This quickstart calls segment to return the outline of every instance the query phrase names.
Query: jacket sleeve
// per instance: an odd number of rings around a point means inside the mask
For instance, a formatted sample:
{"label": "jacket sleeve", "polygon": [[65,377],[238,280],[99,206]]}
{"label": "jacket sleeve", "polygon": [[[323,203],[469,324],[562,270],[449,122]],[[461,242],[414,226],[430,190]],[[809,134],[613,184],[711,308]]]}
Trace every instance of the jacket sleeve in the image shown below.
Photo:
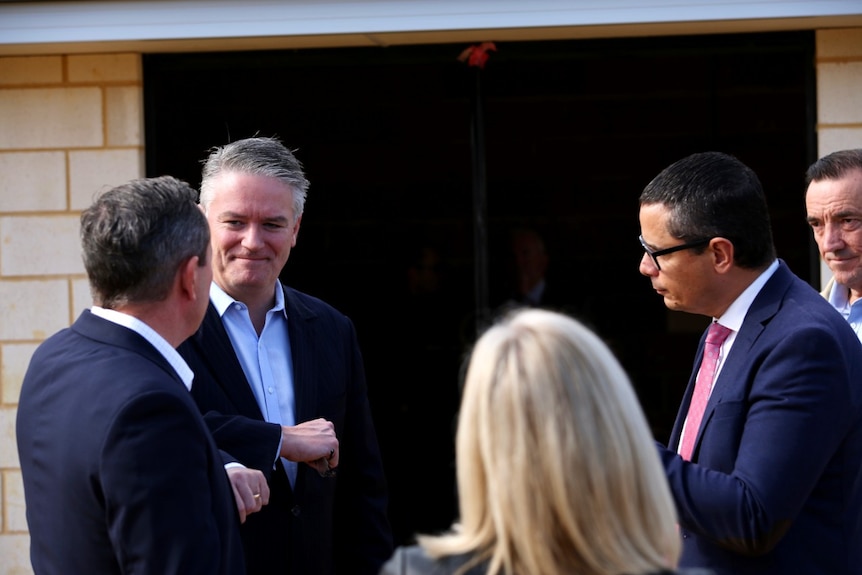
{"label": "jacket sleeve", "polygon": [[226,481],[226,476],[211,477],[209,472],[217,462],[209,461],[209,439],[191,402],[166,392],[150,392],[136,397],[119,412],[106,438],[100,458],[99,485],[104,498],[109,535],[124,573],[171,575],[212,574],[224,570],[219,564],[220,554],[212,551],[223,544],[213,509],[212,481]]}

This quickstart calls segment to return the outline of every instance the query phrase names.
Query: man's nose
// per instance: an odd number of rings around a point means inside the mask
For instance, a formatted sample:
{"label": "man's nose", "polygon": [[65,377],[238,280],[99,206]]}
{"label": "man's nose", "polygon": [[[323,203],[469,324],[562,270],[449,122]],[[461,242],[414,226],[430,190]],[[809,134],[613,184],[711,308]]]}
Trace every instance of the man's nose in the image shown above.
{"label": "man's nose", "polygon": [[840,251],[845,246],[845,242],[843,238],[843,233],[839,225],[830,224],[826,224],[820,239],[821,249],[822,253]]}
{"label": "man's nose", "polygon": [[247,228],[243,237],[242,243],[244,247],[251,249],[259,247],[263,245],[263,232],[260,226],[254,225],[247,226]]}
{"label": "man's nose", "polygon": [[645,252],[644,252],[640,261],[639,266],[639,271],[642,275],[646,276],[650,276],[657,275],[659,271],[655,263],[652,258]]}

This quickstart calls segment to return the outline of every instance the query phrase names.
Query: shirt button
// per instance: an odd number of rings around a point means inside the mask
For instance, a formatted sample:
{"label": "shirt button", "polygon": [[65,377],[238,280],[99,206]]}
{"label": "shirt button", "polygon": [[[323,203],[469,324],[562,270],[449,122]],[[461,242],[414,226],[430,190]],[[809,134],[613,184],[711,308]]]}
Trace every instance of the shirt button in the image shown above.
{"label": "shirt button", "polygon": [[274,391],[274,389],[271,385],[268,389],[268,391],[271,395]]}

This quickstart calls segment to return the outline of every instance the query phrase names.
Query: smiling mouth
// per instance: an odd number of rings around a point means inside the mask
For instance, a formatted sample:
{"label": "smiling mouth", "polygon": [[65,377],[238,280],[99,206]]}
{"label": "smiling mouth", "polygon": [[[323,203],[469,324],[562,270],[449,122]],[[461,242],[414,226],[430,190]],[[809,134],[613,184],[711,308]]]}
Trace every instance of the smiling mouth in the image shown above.
{"label": "smiling mouth", "polygon": [[235,260],[256,262],[261,261],[267,261],[269,258],[262,256],[238,255],[234,255],[231,259]]}

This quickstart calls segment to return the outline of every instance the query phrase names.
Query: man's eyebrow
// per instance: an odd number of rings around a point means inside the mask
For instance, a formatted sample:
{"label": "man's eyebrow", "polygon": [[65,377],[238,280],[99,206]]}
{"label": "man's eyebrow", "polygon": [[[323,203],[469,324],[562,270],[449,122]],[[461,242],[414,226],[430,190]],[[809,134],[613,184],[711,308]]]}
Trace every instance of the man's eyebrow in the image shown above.
{"label": "man's eyebrow", "polygon": [[[244,214],[228,210],[220,213],[216,216],[220,219],[244,219],[248,218]],[[291,220],[286,216],[276,216],[272,217],[264,218],[264,222],[272,222],[284,224],[289,224]]]}
{"label": "man's eyebrow", "polygon": [[814,215],[815,216],[810,215],[806,217],[806,220],[809,224],[815,222],[826,220],[838,220],[850,218],[862,219],[862,211],[856,210],[843,210],[827,215],[826,217]]}
{"label": "man's eyebrow", "polygon": [[291,220],[289,217],[283,216],[276,216],[272,217],[264,218],[264,222],[272,222],[282,224],[289,224]]}

